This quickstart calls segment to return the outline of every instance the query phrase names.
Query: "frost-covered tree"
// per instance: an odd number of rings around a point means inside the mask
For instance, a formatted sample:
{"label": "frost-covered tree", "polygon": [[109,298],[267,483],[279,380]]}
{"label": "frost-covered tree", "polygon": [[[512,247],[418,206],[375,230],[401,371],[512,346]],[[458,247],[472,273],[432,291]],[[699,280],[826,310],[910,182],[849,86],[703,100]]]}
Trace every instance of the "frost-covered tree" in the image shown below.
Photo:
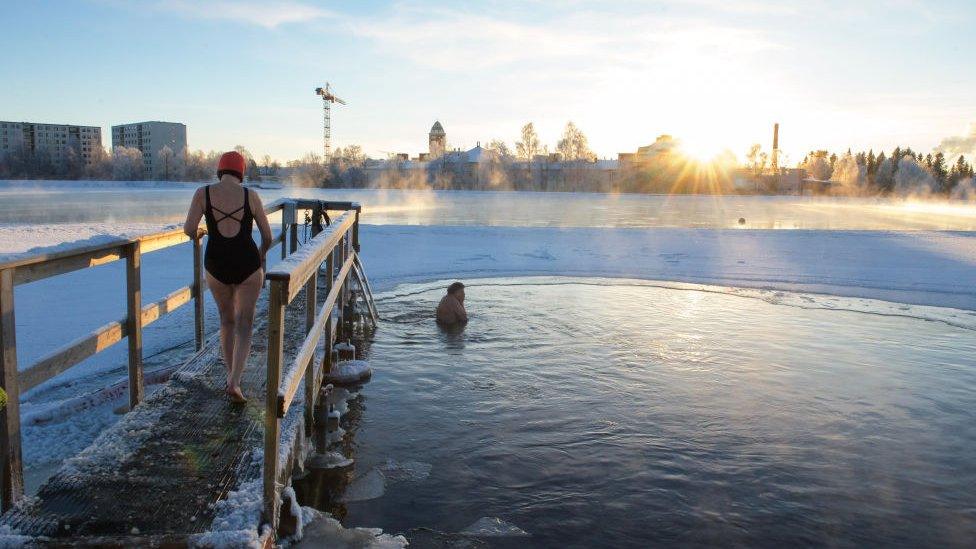
{"label": "frost-covered tree", "polygon": [[890,158],[883,158],[883,152],[875,173],[875,184],[882,192],[889,192],[894,188],[895,162]]}
{"label": "frost-covered tree", "polygon": [[957,182],[950,194],[950,198],[972,202],[976,202],[976,180],[972,177],[968,177]]}
{"label": "frost-covered tree", "polygon": [[933,156],[931,156],[931,162],[928,166],[936,182],[937,186],[936,191],[941,192],[948,191],[947,180],[949,171],[945,161],[945,156],[943,152],[939,151]]}
{"label": "frost-covered tree", "polygon": [[121,146],[113,148],[112,155],[112,165],[113,179],[121,181],[143,180],[144,166],[142,154],[138,148],[130,147]]}
{"label": "frost-covered tree", "polygon": [[65,152],[59,175],[65,179],[72,180],[80,179],[83,174],[85,166],[85,159],[83,158],[77,145],[69,145]]}
{"label": "frost-covered tree", "polygon": [[182,180],[184,176],[185,166],[182,158],[185,153],[178,153],[172,150],[168,145],[164,145],[157,155],[157,176],[164,181],[173,181]]}
{"label": "frost-covered tree", "polygon": [[520,160],[531,161],[537,155],[543,153],[540,145],[540,141],[534,127],[533,123],[529,122],[521,128],[521,140],[516,143],[516,155]]}
{"label": "frost-covered tree", "polygon": [[923,165],[912,155],[906,155],[899,161],[897,171],[894,176],[895,190],[898,194],[905,195],[926,195],[930,194],[935,186],[936,182],[934,178],[927,168]]}
{"label": "frost-covered tree", "polygon": [[802,166],[807,172],[811,178],[822,181],[831,180],[832,170],[831,164],[826,155],[814,154],[809,156]]}
{"label": "frost-covered tree", "polygon": [[866,167],[858,162],[851,152],[847,152],[836,161],[832,171],[831,180],[836,183],[835,188],[840,194],[853,195],[861,194],[866,181]]}
{"label": "frost-covered tree", "polygon": [[591,161],[595,159],[595,154],[590,150],[586,136],[583,133],[571,120],[565,127],[562,137],[557,144],[557,152],[559,152],[564,160],[573,161]]}
{"label": "frost-covered tree", "polygon": [[112,159],[103,147],[97,146],[91,149],[88,163],[85,168],[85,177],[90,179],[101,180],[112,179],[113,171]]}
{"label": "frost-covered tree", "polygon": [[959,155],[958,159],[953,165],[947,177],[947,181],[946,188],[951,192],[962,181],[972,178],[974,174],[972,166],[968,163],[963,155]]}

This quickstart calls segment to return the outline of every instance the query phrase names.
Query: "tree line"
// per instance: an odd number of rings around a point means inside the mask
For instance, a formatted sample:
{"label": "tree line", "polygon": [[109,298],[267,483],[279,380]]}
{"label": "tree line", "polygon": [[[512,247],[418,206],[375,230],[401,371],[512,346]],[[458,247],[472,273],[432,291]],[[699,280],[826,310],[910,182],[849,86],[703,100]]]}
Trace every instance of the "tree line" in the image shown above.
{"label": "tree line", "polygon": [[[130,181],[147,179],[143,154],[138,148],[121,146],[112,148],[111,153],[100,147],[93,148],[86,160],[75,146],[65,148],[63,158],[58,158],[49,150],[39,150],[34,152],[14,151],[0,156],[0,179],[54,179],[75,180],[80,179]],[[155,179],[167,181],[205,181],[215,178],[217,164],[222,153],[217,151],[188,150],[176,151],[165,145],[155,155]],[[246,178],[256,180],[281,169],[281,165],[266,154],[260,162],[243,146],[238,145],[234,148],[247,159],[247,171]]]}

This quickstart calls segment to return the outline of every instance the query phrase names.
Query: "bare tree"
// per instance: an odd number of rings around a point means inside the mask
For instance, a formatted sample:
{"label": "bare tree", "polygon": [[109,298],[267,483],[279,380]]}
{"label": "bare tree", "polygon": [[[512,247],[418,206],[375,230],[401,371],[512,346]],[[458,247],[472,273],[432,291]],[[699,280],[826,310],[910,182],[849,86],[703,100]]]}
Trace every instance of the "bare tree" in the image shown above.
{"label": "bare tree", "polygon": [[322,157],[314,153],[308,152],[300,159],[288,162],[288,167],[292,169],[291,176],[293,183],[299,186],[308,187],[321,187],[326,180],[328,173],[326,166],[323,162]]}
{"label": "bare tree", "polygon": [[594,161],[595,155],[589,147],[587,138],[579,128],[571,121],[567,123],[562,136],[557,145],[557,151],[562,155],[563,159],[570,161]]}
{"label": "bare tree", "polygon": [[505,161],[512,159],[512,154],[506,143],[502,140],[494,139],[487,144],[485,148],[495,158]]}
{"label": "bare tree", "polygon": [[531,161],[537,155],[541,153],[540,141],[534,127],[533,123],[529,122],[521,129],[521,140],[516,143],[516,155],[520,160]]}
{"label": "bare tree", "polygon": [[186,158],[185,179],[192,181],[206,181],[215,177],[217,164],[219,159],[219,154],[214,151],[207,153],[201,150],[197,150],[192,152],[187,153]]}
{"label": "bare tree", "polygon": [[746,155],[747,167],[756,176],[762,175],[766,168],[766,155],[762,150],[760,144],[753,144],[750,148]]}

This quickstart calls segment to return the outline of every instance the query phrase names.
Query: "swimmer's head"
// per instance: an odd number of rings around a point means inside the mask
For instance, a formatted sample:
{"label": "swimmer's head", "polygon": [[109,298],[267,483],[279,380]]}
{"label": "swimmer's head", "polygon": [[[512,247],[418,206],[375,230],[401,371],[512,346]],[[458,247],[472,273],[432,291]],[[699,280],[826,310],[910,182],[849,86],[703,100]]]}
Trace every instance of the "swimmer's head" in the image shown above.
{"label": "swimmer's head", "polygon": [[464,299],[464,289],[465,287],[463,283],[458,281],[451,284],[447,289],[447,294],[456,296],[460,299]]}

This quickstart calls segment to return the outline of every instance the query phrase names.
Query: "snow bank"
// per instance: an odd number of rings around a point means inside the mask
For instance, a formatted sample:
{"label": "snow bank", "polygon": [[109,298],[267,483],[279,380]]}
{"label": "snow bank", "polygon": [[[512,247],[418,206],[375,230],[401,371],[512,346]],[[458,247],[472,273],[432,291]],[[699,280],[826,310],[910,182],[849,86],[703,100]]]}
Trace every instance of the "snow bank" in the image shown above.
{"label": "snow bank", "polygon": [[628,278],[708,284],[771,290],[804,292],[876,299],[902,303],[976,310],[976,232],[929,232],[785,230],[641,229],[403,226],[364,226],[361,233],[362,251],[367,274],[376,291],[389,290],[399,283],[500,276],[552,275]]}
{"label": "snow bank", "polygon": [[[243,547],[254,548],[261,547],[260,536],[254,525],[260,524],[263,501],[263,485],[262,474],[257,477],[242,484],[237,490],[229,492],[227,496],[215,504],[215,515],[208,532],[193,536],[190,540],[190,546],[195,547],[222,548],[232,548]],[[252,462],[263,462],[263,451],[256,448],[252,454]]]}
{"label": "snow bank", "polygon": [[108,243],[119,239],[136,237],[145,234],[175,229],[177,225],[163,225],[156,223],[67,223],[63,224],[0,224],[0,263],[24,255],[55,252],[73,247]]}

